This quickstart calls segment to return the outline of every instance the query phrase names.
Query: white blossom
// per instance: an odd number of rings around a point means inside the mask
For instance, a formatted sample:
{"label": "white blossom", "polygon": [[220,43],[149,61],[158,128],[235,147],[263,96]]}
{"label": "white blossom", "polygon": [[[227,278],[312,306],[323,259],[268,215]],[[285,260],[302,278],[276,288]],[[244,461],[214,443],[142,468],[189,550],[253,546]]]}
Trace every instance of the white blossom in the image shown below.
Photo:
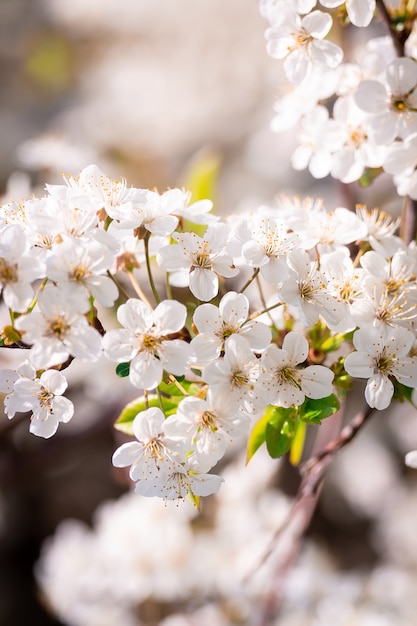
{"label": "white blossom", "polygon": [[356,104],[370,115],[368,122],[369,133],[376,143],[382,145],[389,145],[398,137],[405,138],[417,131],[417,116],[416,112],[417,96],[415,89],[417,82],[417,63],[408,57],[402,57],[392,61],[387,67],[384,82],[369,80],[362,81],[354,95]]}
{"label": "white blossom", "polygon": [[293,83],[300,83],[307,75],[312,65],[317,64],[329,68],[334,68],[342,61],[343,51],[336,45],[329,41],[324,39],[331,29],[332,19],[329,14],[316,10],[301,18],[292,3],[282,2],[277,4],[273,25],[266,31],[265,36],[267,40],[267,51],[273,58],[284,59],[284,70],[289,81]]}
{"label": "white blossom", "polygon": [[298,332],[290,332],[284,338],[281,349],[272,343],[262,355],[262,368],[266,376],[264,384],[268,391],[270,404],[287,408],[302,405],[306,396],[315,399],[329,396],[332,392],[333,371],[323,366],[313,365],[305,367],[298,367],[307,359],[309,348],[307,339]]}
{"label": "white blossom", "polygon": [[408,356],[414,340],[414,334],[401,328],[380,329],[374,328],[358,329],[353,335],[353,344],[356,351],[349,354],[345,360],[345,369],[351,376],[368,379],[365,391],[365,398],[370,407],[380,410],[388,407],[394,392],[393,378],[408,387],[417,388],[417,358]]}
{"label": "white blossom", "polygon": [[63,363],[71,356],[88,361],[96,361],[101,351],[101,337],[98,331],[89,324],[84,314],[86,310],[84,298],[80,298],[79,292],[68,283],[58,287],[48,284],[40,293],[38,298],[37,309],[16,319],[15,327],[22,333],[24,342],[32,346],[30,352],[30,357],[35,366],[39,368],[46,368]]}
{"label": "white blossom", "polygon": [[138,488],[143,495],[154,495],[153,490],[157,489],[160,482],[166,478],[167,474],[177,467],[182,459],[178,454],[186,451],[180,441],[174,441],[165,436],[164,430],[165,416],[159,408],[153,407],[137,414],[132,423],[133,432],[137,440],[123,444],[113,453],[112,462],[115,467],[130,467],[129,474],[131,479],[138,483]]}
{"label": "white blossom", "polygon": [[0,249],[0,288],[5,303],[12,310],[18,312],[24,312],[30,305],[34,297],[34,291],[33,284],[36,280],[45,277],[45,268],[43,263],[38,259],[32,255],[22,228],[17,224],[12,224],[1,230]]}
{"label": "white blossom", "polygon": [[252,350],[260,352],[267,347],[271,338],[270,330],[266,325],[258,321],[249,319],[249,301],[245,295],[231,291],[223,296],[218,307],[210,303],[203,304],[196,308],[193,317],[193,322],[199,334],[191,341],[191,347],[194,352],[194,359],[199,365],[206,364],[218,357],[225,347],[225,343],[229,337],[235,334],[242,335],[248,342]]}
{"label": "white blossom", "polygon": [[130,362],[129,378],[133,386],[142,389],[153,389],[161,382],[164,369],[176,375],[181,375],[185,373],[188,358],[190,353],[189,344],[182,340],[169,337],[182,329],[185,323],[187,312],[186,307],[179,302],[166,300],[159,303],[155,310],[150,309],[148,305],[137,299],[129,299],[126,303],[120,306],[117,311],[117,317],[123,328],[108,331],[103,339],[104,352],[109,359],[116,362]]}
{"label": "white blossom", "polygon": [[[346,0],[346,8],[350,21],[356,26],[361,27],[365,27],[369,25],[373,17],[376,6],[376,0]],[[334,8],[344,4],[344,0],[320,0],[321,5],[327,8]]]}
{"label": "white blossom", "polygon": [[224,223],[216,223],[209,226],[203,238],[192,232],[174,233],[173,238],[179,243],[163,247],[157,255],[157,263],[163,269],[170,272],[188,271],[189,290],[197,299],[208,302],[218,294],[218,276],[229,278],[237,275],[239,271],[233,264],[233,259],[224,251],[227,243],[229,234],[229,227]]}

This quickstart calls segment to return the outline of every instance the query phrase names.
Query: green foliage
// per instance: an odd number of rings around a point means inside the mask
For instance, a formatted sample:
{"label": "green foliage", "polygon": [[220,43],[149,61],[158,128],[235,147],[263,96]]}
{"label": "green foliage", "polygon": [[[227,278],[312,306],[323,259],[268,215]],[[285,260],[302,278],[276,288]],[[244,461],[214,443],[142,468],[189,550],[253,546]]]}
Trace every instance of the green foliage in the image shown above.
{"label": "green foliage", "polygon": [[130,368],[130,362],[122,362],[124,363],[119,363],[116,367],[116,375],[122,378],[129,376]]}
{"label": "green foliage", "polygon": [[133,435],[133,421],[138,414],[152,407],[158,407],[162,409],[167,416],[176,412],[178,404],[178,401],[174,401],[170,398],[164,397],[160,397],[155,394],[149,394],[146,396],[144,395],[139,397],[126,405],[118,417],[114,425],[116,429],[130,435]]}
{"label": "green foliage", "polygon": [[213,151],[207,150],[202,150],[196,154],[189,164],[184,176],[184,184],[186,188],[191,190],[192,194],[192,202],[205,199],[215,200],[215,193],[219,171],[220,163],[219,155]]}
{"label": "green foliage", "polygon": [[266,444],[269,455],[273,458],[278,458],[286,453],[290,448],[297,430],[298,420],[297,409],[285,409],[278,407],[276,413],[276,422],[268,422],[266,428]]}
{"label": "green foliage", "polygon": [[34,42],[25,61],[25,68],[27,73],[35,84],[52,93],[59,93],[68,88],[72,80],[74,59],[72,50],[68,42],[61,35],[51,34],[45,34]]}
{"label": "green foliage", "polygon": [[[322,420],[334,414],[339,408],[339,401],[335,393],[325,398],[315,399],[306,398],[301,406],[288,408],[268,406],[264,414],[254,426],[249,437],[247,451],[247,461],[248,463],[260,446],[265,443],[269,454],[273,458],[277,458],[283,455],[294,445],[294,450],[292,454],[292,462],[297,463],[301,457],[304,438],[304,424],[320,424]],[[299,438],[295,441],[296,435],[300,428]]]}
{"label": "green foliage", "polygon": [[306,398],[303,404],[299,408],[299,413],[300,419],[307,423],[316,424],[321,424],[322,420],[334,414],[340,407],[339,400],[335,394],[331,394],[330,396],[314,400],[309,398]]}
{"label": "green foliage", "polygon": [[345,371],[344,366],[344,359],[345,358],[341,357],[333,364],[331,368],[334,373],[334,378],[333,385],[337,388],[339,396],[345,397],[347,392],[352,388],[352,379],[350,375]]}
{"label": "green foliage", "polygon": [[393,401],[397,400],[401,402],[408,401],[414,406],[415,406],[412,400],[412,394],[414,389],[406,386],[398,382],[397,380],[393,379],[392,381],[394,384],[394,388]]}
{"label": "green foliage", "polygon": [[381,167],[379,168],[365,168],[364,172],[360,178],[359,177],[358,184],[362,187],[368,187],[379,175],[383,173],[383,168]]}
{"label": "green foliage", "polygon": [[[147,394],[139,397],[126,405],[118,417],[114,425],[116,429],[131,435],[133,434],[133,428],[132,424],[138,413],[142,412],[152,407],[158,407],[163,411],[166,417],[176,413],[179,404],[186,395],[194,395],[200,391],[199,387],[193,383],[182,379],[178,386],[174,383],[162,381],[158,387],[158,393]],[[128,374],[118,374],[124,377]],[[129,364],[123,363],[124,366]],[[176,380],[183,378],[179,377]]]}

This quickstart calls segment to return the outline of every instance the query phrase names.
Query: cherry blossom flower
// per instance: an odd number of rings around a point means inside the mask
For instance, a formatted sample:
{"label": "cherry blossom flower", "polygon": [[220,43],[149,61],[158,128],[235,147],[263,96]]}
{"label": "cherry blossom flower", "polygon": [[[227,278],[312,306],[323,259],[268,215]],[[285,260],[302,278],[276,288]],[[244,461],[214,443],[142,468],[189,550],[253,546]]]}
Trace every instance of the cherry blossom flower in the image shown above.
{"label": "cherry blossom flower", "polygon": [[390,145],[396,137],[405,138],[417,131],[417,94],[415,90],[417,83],[417,63],[408,57],[401,57],[392,61],[387,67],[385,75],[385,84],[379,81],[371,80],[362,81],[354,95],[356,104],[370,115],[368,122],[369,133],[376,144]]}
{"label": "cherry blossom flower", "polygon": [[139,193],[133,188],[129,188],[125,179],[113,179],[103,173],[97,165],[91,164],[82,170],[77,178],[70,175],[65,178],[66,185],[70,188],[75,190],[80,195],[86,195],[94,202],[95,210],[99,213],[103,208],[107,215],[112,216],[113,210],[118,210],[123,206],[130,209],[132,193],[136,193],[136,203],[140,196],[141,200],[146,198],[149,190],[139,190],[143,193]]}
{"label": "cherry blossom flower", "polygon": [[365,398],[370,407],[380,410],[387,408],[391,401],[394,391],[393,378],[405,386],[415,388],[417,387],[417,358],[408,356],[414,341],[414,334],[402,328],[379,329],[375,328],[358,329],[353,335],[353,344],[356,350],[348,355],[345,360],[345,369],[351,376],[368,379],[365,391]]}
{"label": "cherry blossom flower", "polygon": [[68,399],[62,396],[67,387],[67,382],[65,376],[60,372],[51,369],[43,372],[40,377],[33,380],[30,378],[21,377],[14,383],[14,393],[16,397],[15,401],[19,403],[21,411],[32,411],[32,415],[30,425],[30,432],[38,436],[45,438],[49,438],[55,434],[58,428],[60,422],[67,423],[72,417],[74,413],[74,407],[72,402]]}
{"label": "cherry blossom flower", "polygon": [[306,114],[301,121],[301,126],[297,136],[299,145],[296,148],[291,158],[291,163],[294,169],[298,170],[302,170],[307,167],[314,178],[323,178],[329,174],[333,165],[333,153],[341,147],[342,143],[342,139],[339,127],[335,120],[329,118],[329,114],[326,108],[322,105],[318,105]]}
{"label": "cherry blossom flower", "polygon": [[394,141],[387,149],[387,153],[384,162],[384,170],[394,176],[394,182],[396,186],[397,192],[400,196],[404,196],[409,195],[413,200],[417,200],[417,131],[407,137],[404,141]]}
{"label": "cherry blossom flower", "polygon": [[260,384],[260,363],[251,350],[249,344],[245,338],[240,335],[234,334],[226,341],[224,357],[213,362],[206,366],[203,372],[203,379],[208,383],[210,391],[226,402],[232,397],[236,404],[249,414],[253,414],[260,410],[266,403]]}
{"label": "cherry blossom flower", "polygon": [[19,225],[12,224],[1,231],[0,250],[0,288],[5,304],[12,310],[19,312],[24,312],[30,305],[34,297],[34,290],[32,284],[36,279],[45,277],[45,268],[42,262],[31,254],[27,241],[22,229]]}
{"label": "cherry blossom flower", "polygon": [[32,363],[27,358],[15,369],[5,368],[0,370],[0,391],[5,394],[4,403],[5,412],[9,419],[13,418],[17,412],[21,411],[21,404],[16,394],[14,393],[16,381],[22,378],[34,380],[36,377],[36,369]]}
{"label": "cherry blossom flower", "polygon": [[[350,21],[356,26],[361,27],[365,27],[369,25],[373,17],[376,6],[376,0],[346,0],[346,8]],[[320,0],[321,5],[327,8],[334,8],[344,4],[345,0]]]}
{"label": "cherry blossom flower", "polygon": [[340,80],[339,76],[334,69],[327,69],[317,65],[313,65],[310,71],[308,81],[305,80],[297,84],[291,84],[287,90],[273,104],[274,116],[270,123],[270,127],[273,132],[285,132],[294,127],[301,121],[302,117],[311,111],[322,101],[332,96],[337,90]]}
{"label": "cherry blossom flower", "polygon": [[178,224],[178,218],[173,215],[176,209],[180,209],[184,202],[184,195],[182,191],[178,189],[171,189],[161,194],[156,191],[139,190],[131,188],[129,202],[128,206],[120,206],[115,208],[110,211],[109,215],[117,221],[117,227],[124,229],[137,229],[144,228],[149,232],[159,236],[165,236],[169,235],[174,231]]}
{"label": "cherry blossom flower", "polygon": [[355,267],[347,249],[343,248],[320,256],[320,266],[327,278],[328,282],[328,286],[334,296],[344,304],[344,314],[341,320],[335,324],[327,324],[332,331],[344,333],[355,329],[356,324],[352,317],[350,309],[352,303],[362,296],[362,282],[364,272],[362,268]]}
{"label": "cherry blossom flower", "polygon": [[[154,495],[156,495],[167,500],[183,499],[188,495],[200,497],[210,495],[218,491],[223,481],[221,477],[215,474],[207,473],[211,466],[202,463],[202,457],[193,455],[187,457],[185,463],[177,465],[170,470],[164,481],[160,481],[156,486]],[[135,487],[135,493],[142,493],[142,485],[139,481]]]}
{"label": "cherry blossom flower", "polygon": [[209,393],[205,401],[196,397],[187,397],[181,401],[175,414],[169,416],[166,420],[164,426],[164,432],[172,439],[184,439],[188,445],[187,450],[194,450],[197,456],[202,455],[212,466],[225,454],[227,441],[247,433],[250,425],[248,416],[242,413],[232,399],[219,398],[216,394]]}
{"label": "cherry blossom flower", "polygon": [[224,251],[227,243],[229,234],[229,227],[224,223],[216,223],[209,226],[203,238],[192,232],[176,233],[172,235],[179,245],[169,245],[161,249],[157,255],[157,264],[166,271],[175,271],[188,270],[189,289],[196,298],[203,301],[209,301],[218,294],[218,276],[229,278],[236,276],[239,271],[233,264],[233,259]]}
{"label": "cherry blossom flower", "polygon": [[356,211],[357,215],[365,224],[367,228],[367,233],[363,236],[363,240],[369,242],[373,249],[388,258],[394,254],[403,244],[402,240],[394,234],[399,230],[400,221],[399,218],[396,219],[382,211],[379,211],[377,208],[370,210],[364,205],[356,205]]}
{"label": "cherry blossom flower", "polygon": [[69,282],[74,285],[81,298],[85,298],[87,303],[91,295],[103,305],[108,307],[112,306],[118,295],[118,290],[112,279],[105,274],[113,264],[114,256],[113,252],[99,242],[92,240],[75,240],[65,237],[60,244],[56,244],[47,260],[47,277],[57,283]]}
{"label": "cherry blossom flower", "polygon": [[178,454],[185,454],[186,450],[180,441],[174,441],[165,436],[164,430],[165,416],[159,408],[153,407],[139,413],[132,422],[132,428],[137,441],[128,442],[121,445],[114,453],[112,459],[113,465],[120,468],[130,466],[129,474],[131,479],[137,483],[137,489],[144,495],[156,495],[153,491],[161,481],[165,479],[169,473],[176,469],[182,459]]}
{"label": "cherry blossom flower", "polygon": [[311,210],[306,212],[305,219],[310,238],[315,242],[314,244],[320,254],[327,253],[337,250],[346,250],[346,245],[350,244],[362,238],[366,233],[366,227],[354,213],[342,207],[338,207],[333,211],[327,211],[320,207],[316,210]]}
{"label": "cherry blossom flower", "polygon": [[368,115],[356,105],[352,96],[346,96],[336,101],[333,110],[334,119],[339,123],[340,129],[343,134],[343,144],[332,154],[333,164],[330,173],[335,178],[340,180],[344,183],[349,183],[359,179],[362,175],[366,167],[377,168],[383,165],[386,152],[385,146],[378,146],[368,138]]}
{"label": "cherry blossom flower", "polygon": [[243,258],[251,267],[260,268],[261,275],[268,283],[277,284],[283,280],[288,274],[288,266],[286,262],[286,255],[300,242],[297,234],[288,231],[287,225],[275,218],[261,214],[253,216],[251,223],[243,222],[237,231],[237,235],[244,241],[241,253]]}
{"label": "cherry blossom flower", "polygon": [[109,359],[116,362],[130,362],[129,379],[133,386],[142,389],[153,389],[161,382],[164,369],[176,375],[181,375],[185,373],[190,350],[189,344],[180,339],[176,339],[170,336],[178,332],[184,327],[187,311],[184,305],[176,301],[163,300],[154,310],[138,299],[130,299],[118,308],[117,317],[123,328],[108,331],[103,339],[104,352]]}
{"label": "cherry blossom flower", "polygon": [[38,309],[17,319],[15,325],[22,334],[24,341],[32,346],[30,353],[30,359],[37,368],[48,368],[65,362],[70,356],[89,361],[96,361],[101,351],[101,337],[98,331],[89,324],[84,314],[86,310],[84,299],[79,297],[79,293],[69,284],[58,287],[49,284],[39,293],[37,305]]}
{"label": "cherry blossom flower", "polygon": [[268,391],[270,404],[287,408],[302,405],[306,396],[315,399],[329,396],[332,392],[333,372],[326,367],[319,365],[313,365],[302,368],[297,367],[307,359],[309,348],[307,339],[298,332],[290,332],[284,338],[281,350],[273,343],[266,349],[262,356],[262,369],[265,374],[265,387]]}
{"label": "cherry blossom flower", "polygon": [[[283,3],[283,0],[260,0],[259,4],[259,8],[261,15],[267,19],[273,24],[276,19],[276,15],[279,15],[280,8]],[[304,14],[310,12],[315,6],[317,0],[291,0],[292,3],[297,13]],[[289,0],[286,0],[287,4],[289,4]]]}
{"label": "cherry blossom flower", "polygon": [[7,393],[4,405],[7,416],[12,419],[16,412],[23,412],[32,411],[29,431],[35,435],[45,438],[49,438],[55,434],[61,422],[66,423],[71,419],[74,413],[73,403],[62,395],[67,387],[67,382],[65,377],[62,373],[55,370],[46,370],[38,378],[34,366],[29,360],[25,360],[16,370],[0,370],[0,391]]}
{"label": "cherry blossom flower", "polygon": [[245,295],[230,291],[221,300],[218,307],[210,303],[203,304],[196,308],[193,317],[193,322],[199,333],[191,342],[191,347],[195,354],[194,358],[199,365],[203,365],[217,358],[224,349],[226,340],[234,334],[240,334],[248,341],[251,349],[260,352],[269,344],[271,337],[270,329],[264,324],[258,321],[248,319],[249,309],[249,301]]}
{"label": "cherry blossom flower", "polygon": [[312,65],[317,64],[329,68],[334,68],[342,61],[343,51],[336,45],[324,39],[330,31],[332,24],[332,19],[329,14],[316,10],[300,18],[292,3],[283,2],[277,3],[272,27],[268,29],[265,34],[267,41],[267,50],[271,57],[284,60],[284,70],[289,81],[293,83],[300,83],[307,75]]}
{"label": "cherry blossom flower", "polygon": [[344,305],[329,290],[327,286],[327,280],[324,274],[318,270],[317,261],[311,261],[307,253],[297,248],[289,254],[288,261],[291,269],[288,279],[279,287],[278,292],[281,300],[295,307],[301,322],[307,327],[316,323],[321,315],[329,324],[338,324],[344,315]]}

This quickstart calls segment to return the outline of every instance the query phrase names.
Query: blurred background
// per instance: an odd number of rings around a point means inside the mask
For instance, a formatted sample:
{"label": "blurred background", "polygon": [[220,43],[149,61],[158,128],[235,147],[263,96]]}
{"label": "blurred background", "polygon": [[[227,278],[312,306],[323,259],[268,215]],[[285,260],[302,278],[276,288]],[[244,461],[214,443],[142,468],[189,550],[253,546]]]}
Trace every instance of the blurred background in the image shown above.
{"label": "blurred background", "polygon": [[[118,378],[116,387],[112,364],[100,362],[93,373],[82,365],[70,372],[71,397],[76,407],[76,417],[49,442],[29,435],[27,421],[9,423],[4,415],[0,424],[0,626],[46,625],[89,626],[211,626],[273,624],[284,626],[415,626],[417,561],[417,485],[415,472],[404,468],[403,455],[417,443],[417,416],[408,405],[380,413],[331,466],[307,539],[293,568],[284,566],[292,536],[273,542],[274,552],[259,566],[285,516],[298,484],[298,472],[286,462],[274,463],[259,451],[247,468],[242,449],[233,449],[219,468],[226,481],[218,496],[206,500],[199,515],[185,504],[176,507],[130,495],[124,474],[111,468],[111,455],[121,440],[112,427],[119,410],[135,393]],[[393,193],[387,182],[382,192],[349,186],[348,193],[330,180],[314,181],[308,173],[293,172],[288,162],[296,141],[292,132],[274,135],[269,129],[274,100],[284,87],[280,65],[265,55],[264,28],[256,0],[70,0],[0,0],[0,130],[0,186],[3,202],[43,192],[44,183],[60,182],[61,172],[74,174],[93,161],[110,176],[125,176],[131,185],[160,189],[185,185],[203,170],[219,213],[230,213],[268,202],[279,192],[323,196],[331,209],[344,199],[364,201]],[[17,356],[1,352],[2,366],[10,366]]]}

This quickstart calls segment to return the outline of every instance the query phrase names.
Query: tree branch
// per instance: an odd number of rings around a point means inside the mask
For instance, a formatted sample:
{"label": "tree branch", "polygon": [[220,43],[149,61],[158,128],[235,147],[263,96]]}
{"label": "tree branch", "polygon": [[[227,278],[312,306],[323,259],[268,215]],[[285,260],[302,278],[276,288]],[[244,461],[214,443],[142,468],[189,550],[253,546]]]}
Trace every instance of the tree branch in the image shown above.
{"label": "tree branch", "polygon": [[376,0],[376,4],[380,14],[388,30],[392,40],[395,49],[398,56],[400,57],[404,56],[404,44],[408,37],[409,33],[406,31],[397,31],[393,25],[392,19],[389,13],[385,4],[384,0]]}
{"label": "tree branch", "polygon": [[351,442],[375,410],[366,405],[341,431],[339,435],[301,466],[302,479],[293,503],[284,521],[280,527],[274,534],[270,544],[258,564],[248,575],[246,579],[250,578],[268,558],[274,550],[278,541],[288,534],[288,548],[285,554],[280,560],[273,576],[273,587],[266,593],[257,626],[272,626],[276,619],[282,599],[284,584],[288,571],[292,566],[300,551],[302,539],[309,525],[317,504],[325,470],[340,450]]}

